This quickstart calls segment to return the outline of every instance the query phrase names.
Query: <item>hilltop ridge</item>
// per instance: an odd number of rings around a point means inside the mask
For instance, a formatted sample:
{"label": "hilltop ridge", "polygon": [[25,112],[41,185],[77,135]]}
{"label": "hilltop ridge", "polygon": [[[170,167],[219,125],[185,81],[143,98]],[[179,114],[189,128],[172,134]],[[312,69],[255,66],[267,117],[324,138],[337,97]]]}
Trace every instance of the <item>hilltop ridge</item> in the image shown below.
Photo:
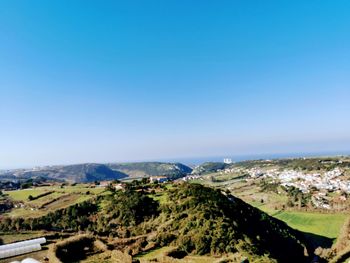
{"label": "hilltop ridge", "polygon": [[192,169],[184,164],[178,163],[146,162],[141,162],[137,163],[111,163],[107,164],[89,163],[81,164],[63,165],[39,167],[28,169],[20,169],[4,171],[0,176],[0,181],[3,180],[29,179],[42,178],[46,178],[54,180],[61,180],[71,182],[80,183],[107,180],[117,180],[129,177],[136,177],[165,176],[171,179],[177,179],[191,173]]}

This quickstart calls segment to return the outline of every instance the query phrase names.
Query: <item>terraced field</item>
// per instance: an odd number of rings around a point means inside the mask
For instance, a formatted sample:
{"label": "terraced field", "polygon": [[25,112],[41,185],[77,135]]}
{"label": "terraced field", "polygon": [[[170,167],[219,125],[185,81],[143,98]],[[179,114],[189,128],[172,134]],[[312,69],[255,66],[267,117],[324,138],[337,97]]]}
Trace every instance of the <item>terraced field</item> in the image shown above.
{"label": "terraced field", "polygon": [[34,197],[49,191],[53,191],[57,193],[74,193],[74,192],[83,194],[89,191],[89,192],[94,194],[98,194],[104,191],[104,188],[102,187],[91,188],[88,184],[77,184],[79,185],[69,186],[64,186],[63,188],[60,186],[49,186],[33,188],[20,190],[8,191],[4,191],[4,194],[6,194],[14,200],[17,201],[28,201],[28,198],[30,194]]}
{"label": "terraced field", "polygon": [[[13,201],[17,202],[16,207],[9,212],[5,214],[6,216],[17,217],[36,217],[41,216],[51,211],[67,207],[71,205],[85,201],[97,195],[103,194],[106,190],[102,187],[96,188],[91,188],[91,186],[87,184],[79,184],[72,186],[53,186],[39,187],[31,189],[27,189],[3,192]],[[29,196],[33,196],[34,200],[28,200]]]}

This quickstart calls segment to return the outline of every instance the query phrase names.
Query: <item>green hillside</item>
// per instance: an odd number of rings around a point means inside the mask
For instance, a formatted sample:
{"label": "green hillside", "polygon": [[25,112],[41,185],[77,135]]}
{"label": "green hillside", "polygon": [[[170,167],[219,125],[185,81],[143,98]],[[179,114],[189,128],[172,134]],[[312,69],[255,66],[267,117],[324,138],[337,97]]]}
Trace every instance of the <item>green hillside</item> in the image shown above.
{"label": "green hillside", "polygon": [[143,183],[139,181],[135,181],[126,185],[125,191],[116,191],[109,195],[101,195],[97,197],[69,207],[53,211],[41,217],[4,218],[0,223],[0,231],[35,231],[44,230],[49,231],[70,232],[87,231],[94,234],[95,238],[101,239],[108,243],[109,248],[123,251],[134,257],[142,258],[142,255],[164,248],[167,252],[168,257],[180,258],[197,256],[216,257],[223,257],[233,255],[237,258],[248,258],[253,262],[307,262],[304,256],[305,242],[302,235],[289,227],[284,223],[245,203],[241,200],[217,190],[196,184],[177,184],[159,185]]}

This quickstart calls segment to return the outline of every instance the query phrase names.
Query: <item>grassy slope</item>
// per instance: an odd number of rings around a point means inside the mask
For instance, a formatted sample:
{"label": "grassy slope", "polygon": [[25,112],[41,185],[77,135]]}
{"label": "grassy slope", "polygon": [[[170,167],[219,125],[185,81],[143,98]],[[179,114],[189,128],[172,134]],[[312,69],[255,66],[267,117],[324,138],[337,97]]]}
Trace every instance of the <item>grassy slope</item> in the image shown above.
{"label": "grassy slope", "polygon": [[[105,189],[101,187],[102,188],[89,188],[88,185],[79,184],[74,186],[66,186],[62,188],[58,186],[44,187],[29,189],[10,191],[5,192],[12,200],[17,201],[23,201],[26,205],[26,207],[13,209],[9,212],[5,214],[6,216],[17,217],[36,217],[44,215],[49,212],[58,209],[67,207],[71,205],[85,201],[91,198],[96,195],[102,194]],[[36,196],[49,191],[54,191],[54,193],[37,199],[32,201],[28,201],[28,195]],[[58,199],[52,203],[41,209],[36,209],[34,210],[30,207],[37,207],[54,199]],[[89,190],[90,195],[85,194]]]}
{"label": "grassy slope", "polygon": [[64,186],[66,187],[62,188],[59,186],[50,186],[40,187],[28,189],[9,191],[4,191],[4,193],[9,195],[9,197],[16,201],[27,201],[29,195],[36,196],[49,191],[54,191],[57,193],[65,194],[70,193],[76,192],[79,193],[87,193],[85,192],[89,191],[92,193],[97,194],[101,193],[104,189],[105,188],[89,188],[88,185],[80,184],[73,186]]}
{"label": "grassy slope", "polygon": [[300,231],[314,234],[322,236],[329,238],[337,238],[342,227],[345,221],[349,216],[343,213],[324,213],[314,212],[292,211],[279,211],[274,209],[268,204],[262,204],[259,202],[248,202],[252,205],[256,207],[270,215],[286,223],[291,227]]}
{"label": "grassy slope", "polygon": [[35,196],[42,194],[48,191],[46,187],[42,187],[44,188],[28,189],[20,190],[8,191],[4,191],[4,193],[9,195],[9,197],[15,201],[27,201],[30,195]]}
{"label": "grassy slope", "polygon": [[291,227],[299,230],[305,232],[307,232],[327,237],[332,238],[336,238],[339,234],[339,232],[345,221],[348,216],[344,214],[326,214],[305,212],[285,211],[277,214],[273,216],[287,223]]}

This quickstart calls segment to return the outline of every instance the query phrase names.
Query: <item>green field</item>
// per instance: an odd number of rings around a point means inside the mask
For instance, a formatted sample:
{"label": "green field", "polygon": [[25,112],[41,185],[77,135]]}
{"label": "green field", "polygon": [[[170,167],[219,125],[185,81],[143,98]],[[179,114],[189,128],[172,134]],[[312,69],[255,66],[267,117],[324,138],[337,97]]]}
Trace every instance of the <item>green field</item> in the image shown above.
{"label": "green field", "polygon": [[94,194],[98,194],[105,190],[103,187],[97,188],[91,188],[87,185],[86,185],[80,184],[82,185],[69,186],[65,186],[62,188],[59,186],[49,186],[33,188],[20,190],[8,191],[4,191],[5,194],[9,195],[10,198],[16,201],[27,201],[30,194],[34,197],[49,191],[54,191],[57,193],[62,193],[60,194],[69,193],[85,193],[88,191]]}
{"label": "green field", "polygon": [[267,204],[261,204],[258,202],[249,203],[270,215],[286,223],[291,227],[298,230],[304,232],[318,235],[333,239],[338,237],[340,230],[349,216],[345,214],[341,213],[325,213],[313,212],[291,211],[281,211],[275,210]]}
{"label": "green field", "polygon": [[340,230],[344,223],[348,215],[342,214],[327,214],[307,212],[288,211],[279,212],[277,213],[271,215],[285,222],[291,227],[304,232],[315,234],[330,238],[337,238]]}
{"label": "green field", "polygon": [[[77,185],[60,187],[62,186],[51,186],[39,187],[28,189],[9,191],[4,192],[11,200],[23,203],[25,207],[20,207],[12,209],[12,210],[4,215],[14,217],[36,217],[44,215],[48,212],[67,207],[71,205],[85,201],[97,195],[104,194],[106,189],[102,187],[93,188],[87,184],[79,184]],[[49,194],[31,201],[27,200],[30,195],[36,197],[44,193],[49,193],[47,192],[52,192]]]}
{"label": "green field", "polygon": [[15,201],[27,201],[29,196],[31,195],[33,196],[37,196],[44,193],[48,191],[47,187],[42,187],[44,188],[27,189],[10,191],[4,191],[5,194],[9,195],[10,198]]}

